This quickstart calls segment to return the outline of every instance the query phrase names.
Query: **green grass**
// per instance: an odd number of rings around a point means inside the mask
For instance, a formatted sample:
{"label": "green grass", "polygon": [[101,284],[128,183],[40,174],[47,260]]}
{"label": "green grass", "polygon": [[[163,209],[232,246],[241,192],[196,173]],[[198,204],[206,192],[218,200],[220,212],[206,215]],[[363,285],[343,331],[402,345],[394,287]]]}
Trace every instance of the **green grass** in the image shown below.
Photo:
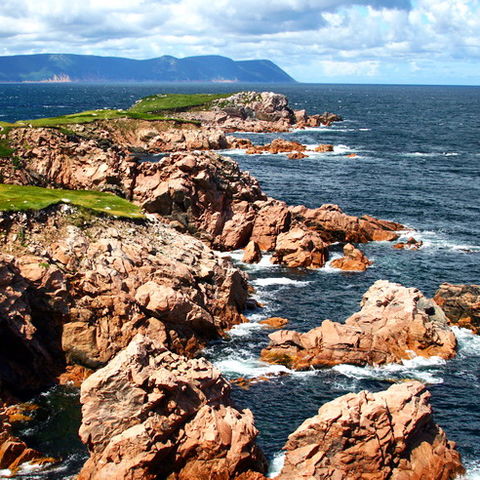
{"label": "green grass", "polygon": [[39,187],[29,186],[23,186],[0,184],[0,211],[13,211],[40,210],[52,205],[60,203],[65,203],[89,209],[95,212],[112,215],[120,217],[135,218],[144,218],[139,207],[124,199],[109,193],[93,191],[77,190],[48,189]]}
{"label": "green grass", "polygon": [[129,112],[138,113],[155,113],[169,111],[182,111],[202,106],[208,106],[214,100],[231,96],[231,92],[226,94],[159,94],[146,97],[140,100],[129,109]]}
{"label": "green grass", "polygon": [[192,123],[197,124],[201,122],[190,121],[167,117],[164,115],[157,115],[150,113],[146,113],[117,110],[91,110],[63,116],[18,121],[14,123],[0,122],[0,126],[7,129],[30,126],[38,128],[45,127],[49,127],[58,128],[67,125],[82,124],[94,122],[100,120],[125,119],[155,120],[172,121],[179,123]]}

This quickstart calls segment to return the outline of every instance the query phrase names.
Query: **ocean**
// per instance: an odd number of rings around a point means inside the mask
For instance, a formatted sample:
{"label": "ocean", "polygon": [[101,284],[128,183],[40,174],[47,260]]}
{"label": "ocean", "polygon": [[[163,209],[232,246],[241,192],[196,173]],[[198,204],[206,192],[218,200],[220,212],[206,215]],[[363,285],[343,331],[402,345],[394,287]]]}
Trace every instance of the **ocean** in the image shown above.
{"label": "ocean", "polygon": [[[288,372],[284,367],[264,365],[258,361],[259,352],[268,342],[268,332],[257,323],[262,317],[279,316],[290,319],[288,328],[306,332],[327,318],[341,322],[358,310],[361,297],[377,279],[386,279],[419,289],[431,297],[441,282],[480,284],[480,87],[337,85],[150,84],[146,85],[29,85],[0,85],[0,120],[8,121],[58,115],[96,108],[127,108],[138,98],[154,93],[225,92],[243,90],[270,90],[286,94],[293,109],[305,109],[310,113],[335,112],[346,119],[329,127],[300,130],[282,134],[237,134],[261,144],[278,136],[310,145],[329,142],[335,146],[334,152],[313,154],[303,160],[290,160],[284,155],[245,155],[239,151],[223,151],[257,178],[268,194],[289,203],[315,207],[325,203],[337,203],[347,213],[355,215],[368,214],[402,223],[408,227],[402,238],[413,236],[425,244],[420,251],[396,250],[387,242],[375,242],[361,247],[375,264],[365,273],[343,273],[328,266],[316,271],[293,270],[269,264],[267,256],[259,265],[242,265],[240,251],[230,254],[239,267],[247,271],[256,290],[255,296],[265,307],[248,315],[251,322],[234,328],[228,339],[211,344],[204,353],[228,378],[249,377],[283,371],[288,374],[253,384],[247,391],[234,386],[233,396],[238,407],[252,409],[260,432],[259,442],[271,462],[272,475],[281,463],[281,448],[289,435],[307,418],[315,414],[321,405],[341,395],[366,389],[376,391],[388,388],[392,381],[409,378],[425,381],[431,394],[435,420],[457,444],[467,468],[469,480],[480,479],[480,412],[477,401],[480,391],[480,337],[455,327],[460,352],[455,360],[411,359],[403,364],[378,368],[345,366],[298,373]],[[85,451],[74,435],[79,421],[77,392],[58,388],[37,398],[42,405],[37,423],[21,426],[19,433],[38,449],[66,460],[53,472],[29,473],[21,477],[31,479],[66,479],[78,471],[85,457]],[[341,256],[341,245],[333,245],[332,258]]]}

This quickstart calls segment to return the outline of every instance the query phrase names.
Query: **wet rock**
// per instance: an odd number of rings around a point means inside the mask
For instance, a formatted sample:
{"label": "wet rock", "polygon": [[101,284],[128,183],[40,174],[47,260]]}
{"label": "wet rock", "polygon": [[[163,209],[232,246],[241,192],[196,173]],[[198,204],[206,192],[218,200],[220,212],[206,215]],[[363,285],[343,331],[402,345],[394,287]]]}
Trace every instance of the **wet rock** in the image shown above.
{"label": "wet rock", "polygon": [[444,432],[433,420],[429,394],[420,382],[412,381],[392,386],[387,390],[376,393],[364,391],[357,394],[351,393],[338,398],[322,406],[317,415],[307,420],[290,436],[284,448],[286,452],[285,464],[277,480],[325,479],[374,480],[451,480],[464,472],[455,443],[448,440]]}
{"label": "wet rock", "polygon": [[229,385],[212,365],[204,359],[188,360],[171,352],[142,335],[137,335],[125,350],[118,354],[107,366],[90,376],[82,385],[81,396],[83,421],[80,431],[81,440],[88,446],[91,455],[79,475],[79,480],[97,480],[109,478],[127,478],[184,480],[198,478],[234,479],[238,475],[249,470],[264,472],[265,461],[255,442],[257,431],[254,426],[252,413],[248,410],[237,411],[231,404]]}
{"label": "wet rock", "polygon": [[243,256],[242,261],[246,263],[257,263],[261,260],[262,256],[262,254],[259,245],[254,241],[250,241],[246,247],[245,247]]}
{"label": "wet rock", "polygon": [[363,252],[356,248],[351,244],[346,244],[343,249],[344,257],[337,259],[333,260],[330,265],[335,268],[337,268],[346,271],[365,271],[372,263],[366,256]]}
{"label": "wet rock", "polygon": [[410,288],[379,279],[365,294],[361,303],[362,309],[350,317],[342,324],[326,320],[320,326],[305,333],[282,330],[269,335],[271,345],[262,351],[261,358],[267,362],[284,364],[300,370],[316,367],[344,364],[362,365],[380,365],[388,363],[398,363],[415,355],[426,357],[436,356],[446,359],[453,358],[456,354],[457,340],[448,325],[447,318],[434,301],[427,299],[418,289]]}
{"label": "wet rock", "polygon": [[289,159],[296,160],[306,158],[308,158],[308,156],[301,152],[292,152],[294,153],[290,153],[288,156]]}
{"label": "wet rock", "polygon": [[315,148],[315,152],[323,153],[328,152],[333,152],[334,150],[334,146],[330,144],[320,144]]}
{"label": "wet rock", "polygon": [[416,250],[420,249],[423,245],[423,241],[417,241],[414,237],[410,237],[406,242],[400,242],[398,243],[393,245],[393,248],[398,249]]}
{"label": "wet rock", "polygon": [[289,323],[288,319],[280,317],[269,317],[269,318],[259,321],[259,323],[266,326],[270,328],[278,329],[283,327]]}
{"label": "wet rock", "polygon": [[433,299],[442,309],[445,313],[450,323],[451,324],[470,329],[475,333],[480,333],[480,285],[455,285],[447,283],[443,283],[437,291]]}
{"label": "wet rock", "polygon": [[276,263],[285,265],[289,267],[302,267],[314,269],[324,266],[328,258],[328,251],[327,246],[316,232],[309,230],[302,226],[295,226],[287,232],[278,235],[274,252],[272,256],[272,263]]}
{"label": "wet rock", "polygon": [[45,457],[39,452],[28,447],[24,442],[12,435],[11,430],[11,426],[8,420],[8,416],[5,411],[4,407],[0,406],[0,470],[7,469],[14,472],[23,464],[28,462],[34,464],[54,463],[57,460]]}

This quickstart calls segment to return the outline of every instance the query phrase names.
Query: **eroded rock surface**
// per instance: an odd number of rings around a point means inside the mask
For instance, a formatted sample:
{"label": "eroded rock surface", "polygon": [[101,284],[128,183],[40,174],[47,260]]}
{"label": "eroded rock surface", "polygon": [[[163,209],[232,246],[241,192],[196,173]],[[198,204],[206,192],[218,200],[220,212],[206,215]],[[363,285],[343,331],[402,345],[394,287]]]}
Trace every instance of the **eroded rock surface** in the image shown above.
{"label": "eroded rock surface", "polygon": [[144,336],[137,335],[125,350],[118,354],[107,366],[90,376],[82,385],[81,396],[83,419],[80,434],[83,442],[88,446],[91,456],[80,473],[79,480],[133,479],[146,480],[160,478],[175,480],[212,479],[229,480],[248,470],[264,472],[265,461],[255,442],[257,431],[254,426],[252,413],[248,410],[239,411],[232,406],[229,395],[230,386],[206,359],[187,359],[171,352]]}
{"label": "eroded rock surface", "polygon": [[470,329],[475,333],[480,333],[480,285],[456,285],[443,283],[435,294],[434,301],[442,308],[451,324]]}
{"label": "eroded rock surface", "polygon": [[[193,354],[206,339],[216,338],[233,325],[245,321],[242,314],[247,296],[246,277],[227,260],[220,258],[201,242],[189,236],[181,234],[157,221],[135,222],[89,216],[68,207],[56,207],[29,219],[28,224],[22,228],[26,231],[25,246],[18,241],[9,242],[11,253],[15,253],[17,266],[31,282],[35,282],[49,301],[41,303],[39,315],[50,320],[39,324],[55,325],[53,314],[58,311],[60,327],[51,337],[65,353],[68,361],[92,368],[102,365],[128,344],[136,332],[143,332],[175,351]],[[14,239],[18,225],[13,220],[9,238]],[[31,328],[22,327],[25,333]],[[9,292],[10,300],[14,292]],[[42,297],[34,300],[39,303]]]}
{"label": "eroded rock surface", "polygon": [[433,420],[429,393],[421,383],[412,381],[391,386],[388,390],[376,393],[365,391],[345,395],[322,406],[317,415],[307,420],[290,436],[284,448],[286,452],[285,465],[277,480],[420,480],[451,480],[464,471],[455,443],[448,440],[444,432]]}
{"label": "eroded rock surface", "polygon": [[400,362],[415,355],[427,357],[436,356],[446,359],[453,358],[456,354],[456,337],[448,326],[447,318],[434,301],[428,299],[416,288],[408,288],[379,279],[365,294],[361,303],[362,309],[346,320],[345,325],[325,319],[320,326],[306,333],[284,330],[273,333],[269,336],[271,345],[262,351],[262,359],[269,362],[286,364],[296,369],[303,369],[341,364],[372,365]]}
{"label": "eroded rock surface", "polygon": [[351,244],[346,244],[343,249],[344,257],[339,258],[332,261],[330,265],[335,268],[337,268],[346,271],[365,271],[372,263],[366,256],[362,251],[356,248]]}

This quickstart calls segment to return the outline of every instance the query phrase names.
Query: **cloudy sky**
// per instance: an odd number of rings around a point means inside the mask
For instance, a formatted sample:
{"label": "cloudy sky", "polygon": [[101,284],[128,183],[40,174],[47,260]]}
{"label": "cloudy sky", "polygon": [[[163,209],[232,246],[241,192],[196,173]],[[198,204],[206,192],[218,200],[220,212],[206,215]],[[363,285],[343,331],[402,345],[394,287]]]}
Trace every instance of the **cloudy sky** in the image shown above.
{"label": "cloudy sky", "polygon": [[121,56],[140,59],[151,58],[167,54],[179,57],[208,54],[221,54],[237,60],[267,58],[275,62],[298,80],[307,82],[467,84],[480,85],[480,0],[42,0],[0,0],[0,55],[39,53],[70,53]]}

